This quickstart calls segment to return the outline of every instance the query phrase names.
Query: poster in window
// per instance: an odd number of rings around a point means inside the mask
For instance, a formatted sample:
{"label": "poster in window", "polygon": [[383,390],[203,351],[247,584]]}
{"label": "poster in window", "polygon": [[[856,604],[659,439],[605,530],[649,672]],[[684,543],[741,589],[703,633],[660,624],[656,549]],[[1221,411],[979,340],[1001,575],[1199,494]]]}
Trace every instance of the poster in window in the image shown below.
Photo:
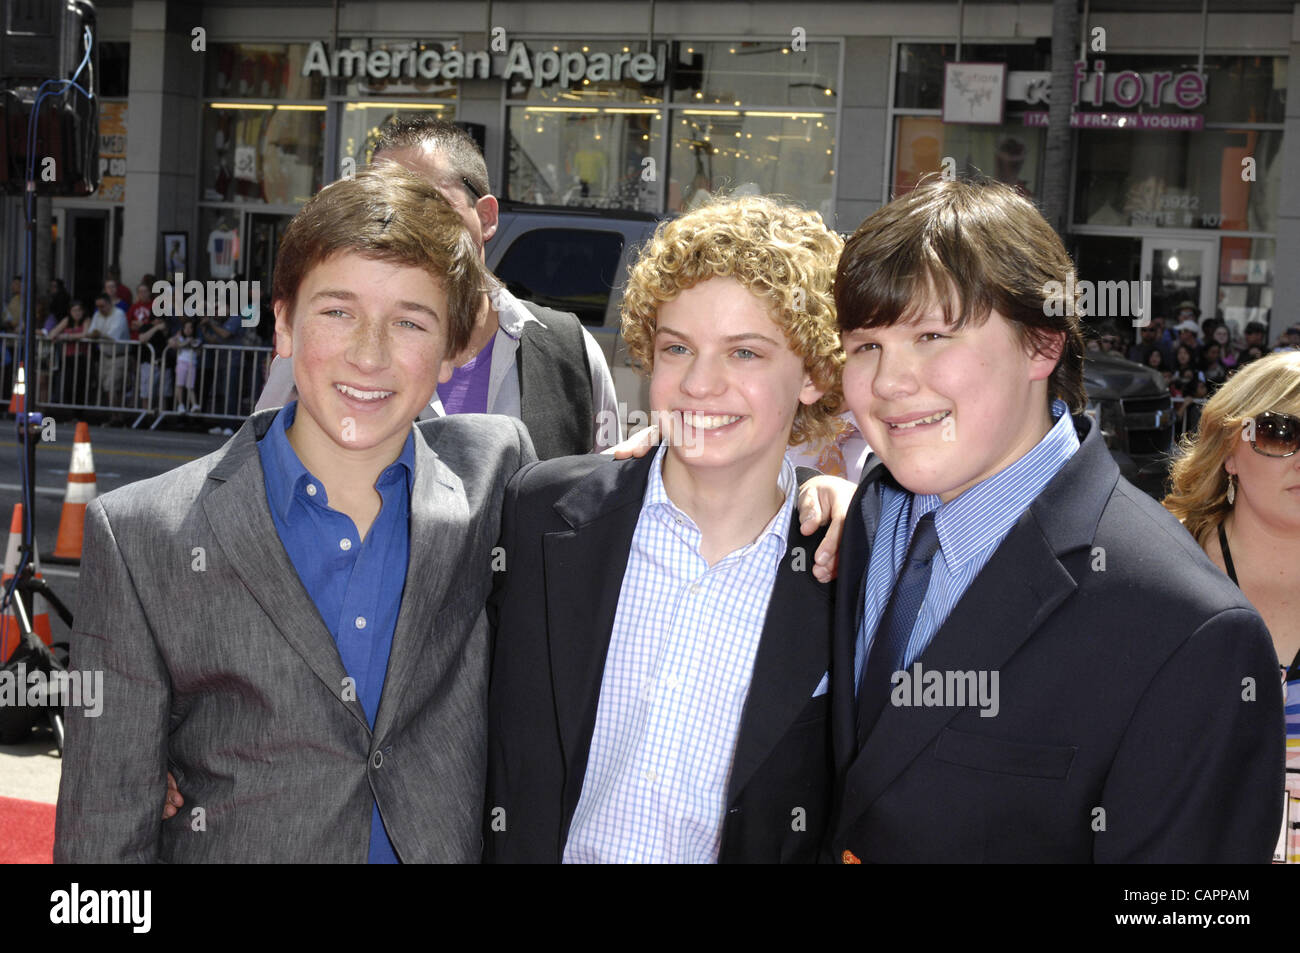
{"label": "poster in window", "polygon": [[945,75],[942,119],[945,123],[999,125],[1004,122],[1006,63],[945,63]]}

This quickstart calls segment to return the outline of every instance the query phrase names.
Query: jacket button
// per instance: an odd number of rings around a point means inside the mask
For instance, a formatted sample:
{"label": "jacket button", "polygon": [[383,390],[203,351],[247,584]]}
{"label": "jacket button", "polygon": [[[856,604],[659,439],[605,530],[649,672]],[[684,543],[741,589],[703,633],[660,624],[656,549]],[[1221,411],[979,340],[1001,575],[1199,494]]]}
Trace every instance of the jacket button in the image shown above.
{"label": "jacket button", "polygon": [[383,762],[383,755],[380,751],[376,751],[373,756],[372,761],[373,767],[377,769],[381,767]]}
{"label": "jacket button", "polygon": [[842,853],[841,859],[843,864],[861,864],[860,860],[852,851],[845,849]]}

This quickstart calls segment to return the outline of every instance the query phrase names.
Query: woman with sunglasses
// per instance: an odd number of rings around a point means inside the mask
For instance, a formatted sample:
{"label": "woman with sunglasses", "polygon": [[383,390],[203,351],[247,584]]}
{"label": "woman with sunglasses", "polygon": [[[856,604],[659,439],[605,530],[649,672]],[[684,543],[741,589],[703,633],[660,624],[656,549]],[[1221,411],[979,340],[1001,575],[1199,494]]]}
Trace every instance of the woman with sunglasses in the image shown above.
{"label": "woman with sunglasses", "polygon": [[1272,635],[1286,684],[1287,786],[1291,800],[1287,825],[1287,861],[1300,862],[1300,744],[1300,352],[1278,352],[1253,362],[1232,375],[1203,407],[1199,433],[1186,435],[1171,474],[1172,490],[1163,502],[1195,537],[1211,560],[1241,588],[1263,617]]}

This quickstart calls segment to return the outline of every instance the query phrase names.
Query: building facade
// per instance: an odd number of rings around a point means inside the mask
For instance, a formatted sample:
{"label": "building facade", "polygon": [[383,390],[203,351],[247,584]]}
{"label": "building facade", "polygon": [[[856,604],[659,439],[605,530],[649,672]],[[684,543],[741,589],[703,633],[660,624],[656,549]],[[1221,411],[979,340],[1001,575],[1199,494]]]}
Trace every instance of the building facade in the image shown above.
{"label": "building facade", "polygon": [[[268,280],[280,234],[297,208],[321,186],[366,164],[378,127],[390,117],[424,111],[467,124],[482,143],[495,194],[512,202],[672,213],[719,189],[783,194],[819,211],[839,231],[849,232],[881,204],[927,175],[979,171],[1037,196],[1042,188],[1052,4],[663,2],[519,3],[203,3],[125,0],[98,6],[101,51],[123,76],[105,91],[101,111],[102,186],[94,198],[54,200],[55,273],[81,296],[111,264],[133,285],[146,273]],[[1150,281],[1157,313],[1186,299],[1243,327],[1249,319],[1269,322],[1270,340],[1299,319],[1297,270],[1274,266],[1300,253],[1300,196],[1286,170],[1300,166],[1299,105],[1288,105],[1291,54],[1300,42],[1300,7],[1270,3],[1173,6],[1136,3],[1085,7],[1077,53],[1068,242],[1083,278]],[[998,81],[994,95],[979,102],[980,122],[944,121],[964,81],[948,74],[951,63],[984,64],[968,76]],[[4,267],[17,271],[21,214],[12,200],[4,211]]]}

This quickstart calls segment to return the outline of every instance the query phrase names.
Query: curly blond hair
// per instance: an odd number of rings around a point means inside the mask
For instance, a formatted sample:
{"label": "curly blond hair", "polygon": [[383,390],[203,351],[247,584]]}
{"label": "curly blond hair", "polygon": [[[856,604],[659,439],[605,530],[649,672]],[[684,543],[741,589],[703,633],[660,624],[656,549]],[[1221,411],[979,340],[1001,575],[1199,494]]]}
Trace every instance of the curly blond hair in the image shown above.
{"label": "curly blond hair", "polygon": [[843,427],[836,415],[842,402],[841,377],[844,356],[837,328],[832,282],[843,241],[825,226],[819,215],[767,196],[719,197],[677,218],[661,223],[631,269],[622,304],[622,332],[629,353],[644,375],[652,372],[658,307],[713,276],[732,278],[768,305],[769,313],[823,395],[815,404],[799,406],[792,425],[790,444],[832,439]]}
{"label": "curly blond hair", "polygon": [[1174,462],[1171,473],[1171,491],[1161,502],[1203,546],[1231,510],[1226,498],[1228,481],[1224,463],[1241,438],[1243,426],[1248,420],[1265,411],[1300,413],[1300,352],[1291,351],[1272,354],[1252,362],[1232,375],[1204,406],[1197,435],[1185,434],[1180,445],[1181,454]]}

